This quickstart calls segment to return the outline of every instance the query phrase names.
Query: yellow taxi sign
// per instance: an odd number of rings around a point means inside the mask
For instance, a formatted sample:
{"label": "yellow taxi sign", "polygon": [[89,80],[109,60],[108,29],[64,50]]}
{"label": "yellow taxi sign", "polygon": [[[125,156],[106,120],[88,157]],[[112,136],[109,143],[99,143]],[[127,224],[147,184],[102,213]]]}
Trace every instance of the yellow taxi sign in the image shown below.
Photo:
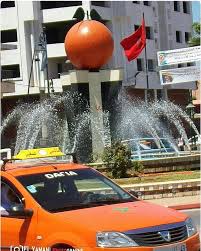
{"label": "yellow taxi sign", "polygon": [[48,148],[44,148],[34,149],[20,150],[20,152],[11,159],[15,159],[22,160],[29,159],[41,158],[52,157],[57,157],[64,156],[64,155],[59,148],[60,147],[52,147]]}

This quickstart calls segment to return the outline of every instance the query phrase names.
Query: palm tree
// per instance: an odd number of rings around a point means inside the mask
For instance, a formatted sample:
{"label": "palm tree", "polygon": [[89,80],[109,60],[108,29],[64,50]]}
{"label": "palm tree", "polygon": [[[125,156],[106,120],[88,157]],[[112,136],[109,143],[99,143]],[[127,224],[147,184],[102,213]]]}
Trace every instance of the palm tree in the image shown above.
{"label": "palm tree", "polygon": [[193,35],[188,42],[189,46],[199,46],[200,44],[200,23],[196,22],[195,23],[194,22],[192,26],[193,28]]}

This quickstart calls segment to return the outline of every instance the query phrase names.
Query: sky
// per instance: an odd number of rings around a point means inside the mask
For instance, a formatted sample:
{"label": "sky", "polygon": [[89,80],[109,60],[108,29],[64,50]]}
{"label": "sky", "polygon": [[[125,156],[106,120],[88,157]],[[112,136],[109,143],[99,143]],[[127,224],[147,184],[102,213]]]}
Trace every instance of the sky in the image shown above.
{"label": "sky", "polygon": [[193,22],[200,22],[200,12],[201,2],[199,1],[193,1],[192,4],[193,19]]}

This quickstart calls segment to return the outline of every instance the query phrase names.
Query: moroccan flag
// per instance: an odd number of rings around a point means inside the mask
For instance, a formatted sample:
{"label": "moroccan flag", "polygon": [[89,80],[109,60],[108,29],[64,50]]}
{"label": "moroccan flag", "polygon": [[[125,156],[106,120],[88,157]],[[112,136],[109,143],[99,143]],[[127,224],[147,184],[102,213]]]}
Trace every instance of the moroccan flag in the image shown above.
{"label": "moroccan flag", "polygon": [[125,54],[128,60],[129,61],[133,60],[138,57],[138,56],[146,45],[146,32],[144,18],[143,19],[141,25],[136,31],[136,32],[131,35],[130,36],[123,39],[120,43],[124,49]]}

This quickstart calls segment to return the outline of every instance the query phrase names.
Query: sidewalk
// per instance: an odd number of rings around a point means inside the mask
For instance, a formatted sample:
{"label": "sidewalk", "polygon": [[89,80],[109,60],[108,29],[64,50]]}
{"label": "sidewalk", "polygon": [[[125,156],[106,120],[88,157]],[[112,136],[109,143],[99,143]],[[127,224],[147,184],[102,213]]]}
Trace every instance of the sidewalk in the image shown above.
{"label": "sidewalk", "polygon": [[153,202],[153,203],[165,206],[176,209],[177,210],[187,209],[200,208],[200,204],[201,200],[200,199],[200,195],[194,195],[194,196],[176,197],[167,198],[155,199],[150,199],[145,201]]}

